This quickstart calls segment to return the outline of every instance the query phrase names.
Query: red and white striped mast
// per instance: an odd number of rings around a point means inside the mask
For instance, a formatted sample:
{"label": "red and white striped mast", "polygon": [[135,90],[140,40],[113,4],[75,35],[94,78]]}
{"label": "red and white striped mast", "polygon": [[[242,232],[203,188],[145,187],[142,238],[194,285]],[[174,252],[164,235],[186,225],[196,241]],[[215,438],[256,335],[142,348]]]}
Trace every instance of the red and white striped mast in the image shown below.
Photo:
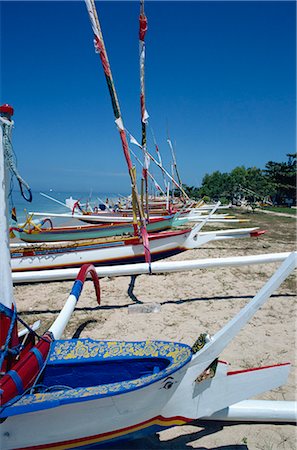
{"label": "red and white striped mast", "polygon": [[99,20],[94,0],[85,0],[94,35],[94,41],[96,52],[99,53],[107,84],[111,100],[115,121],[119,132],[124,153],[131,181],[132,190],[133,212],[134,233],[138,235],[137,209],[140,222],[140,231],[143,241],[146,262],[150,263],[151,259],[147,230],[146,229],[146,220],[144,214],[143,208],[140,201],[137,189],[136,178],[136,171],[132,164],[129,148],[118,99],[113,80],[111,69],[106,50]]}
{"label": "red and white striped mast", "polygon": [[[144,162],[142,174],[142,188],[141,192],[142,196],[142,204],[145,205],[147,219],[149,219],[148,189],[148,175],[149,159],[146,153],[147,149],[147,126],[148,114],[146,109],[145,86],[145,38],[146,32],[148,28],[147,22],[147,18],[144,11],[144,0],[140,0],[140,4],[139,27],[139,48],[140,70],[140,98],[141,118],[142,138],[141,143],[144,155]],[[145,203],[144,200],[144,190],[145,192]]]}

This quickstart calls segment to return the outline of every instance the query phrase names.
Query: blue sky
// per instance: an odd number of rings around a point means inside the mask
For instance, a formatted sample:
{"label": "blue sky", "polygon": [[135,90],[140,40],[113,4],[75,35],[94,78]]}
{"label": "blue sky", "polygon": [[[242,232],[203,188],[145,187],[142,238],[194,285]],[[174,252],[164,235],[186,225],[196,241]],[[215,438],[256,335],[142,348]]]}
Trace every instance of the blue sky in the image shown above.
{"label": "blue sky", "polygon": [[[150,120],[166,166],[170,166],[170,152],[166,142],[167,125],[176,149],[178,165],[184,183],[199,186],[204,175],[215,170],[228,171],[238,165],[263,167],[268,160],[281,161],[286,160],[286,153],[295,152],[295,2],[219,1],[191,2],[149,1],[144,5],[149,24],[146,40],[146,99]],[[14,149],[17,154],[20,172],[34,190],[43,189],[113,192],[129,192],[129,180],[118,134],[114,120],[105,80],[98,56],[94,53],[92,32],[84,2],[77,1],[27,2],[1,2],[1,103],[11,103],[15,109]],[[138,33],[139,2],[104,2],[98,1],[97,8],[126,127],[140,140]],[[155,167],[152,172],[161,180]],[[154,152],[151,139],[148,146]]]}

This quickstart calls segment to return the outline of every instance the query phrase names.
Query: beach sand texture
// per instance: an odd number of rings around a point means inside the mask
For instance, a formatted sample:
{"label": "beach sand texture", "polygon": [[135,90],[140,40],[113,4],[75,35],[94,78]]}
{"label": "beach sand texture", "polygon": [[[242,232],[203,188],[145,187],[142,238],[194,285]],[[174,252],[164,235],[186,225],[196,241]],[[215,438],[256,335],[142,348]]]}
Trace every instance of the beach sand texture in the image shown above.
{"label": "beach sand texture", "polygon": [[[233,268],[198,270],[183,273],[137,276],[132,294],[128,292],[131,277],[101,278],[101,308],[97,305],[91,281],[87,281],[77,307],[64,334],[67,339],[80,332],[80,337],[91,337],[97,339],[142,340],[149,339],[177,341],[192,345],[202,331],[213,335],[253,297],[280,264],[268,264]],[[262,395],[262,399],[281,400],[296,400],[296,274],[292,274],[221,355],[221,359],[230,362],[232,370],[291,361],[292,367],[288,382],[285,386]],[[178,426],[148,437],[123,444],[116,444],[108,448],[143,450],[184,450],[189,448],[202,449],[271,450],[296,449],[296,428],[292,425],[249,424],[223,425],[219,423],[202,424],[197,421],[190,425]],[[269,231],[260,238],[213,242],[197,250],[189,251],[171,258],[175,260],[215,257],[239,256],[296,250],[296,222],[294,218],[276,217],[259,213],[243,215],[252,221],[242,226],[258,226]],[[72,282],[53,282],[46,284],[19,285],[14,288],[15,296],[21,317],[31,324],[39,318],[42,322],[41,331],[45,331],[53,321],[70,293]],[[142,304],[160,303],[160,311],[156,313],[130,313],[128,306],[137,303]]]}

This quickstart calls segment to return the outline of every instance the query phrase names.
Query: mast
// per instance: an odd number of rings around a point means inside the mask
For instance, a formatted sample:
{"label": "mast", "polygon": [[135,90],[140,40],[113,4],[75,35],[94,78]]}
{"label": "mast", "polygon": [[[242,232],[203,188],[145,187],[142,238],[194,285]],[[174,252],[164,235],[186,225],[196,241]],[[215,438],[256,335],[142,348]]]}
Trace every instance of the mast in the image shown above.
{"label": "mast", "polygon": [[[145,35],[148,27],[147,24],[147,18],[144,11],[144,0],[140,0],[140,4],[139,27],[139,52],[140,74],[140,98],[141,120],[142,137],[141,144],[143,149],[144,155],[144,162],[142,174],[143,179],[142,184],[142,205],[146,204],[145,205],[147,219],[149,219],[148,192],[148,172],[149,160],[146,155],[147,141],[147,126],[148,114],[146,110],[145,89]],[[143,195],[144,195],[143,191],[145,191],[145,201],[144,203]]]}
{"label": "mast", "polygon": [[132,190],[133,212],[133,223],[135,236],[137,233],[137,215],[136,210],[138,211],[140,222],[140,231],[143,241],[146,262],[150,263],[151,259],[150,254],[148,237],[146,227],[146,222],[142,206],[138,194],[136,180],[136,171],[132,164],[125,130],[121,113],[118,99],[114,84],[110,65],[106,51],[100,24],[94,0],[85,0],[94,35],[94,41],[96,52],[99,53],[109,92],[116,124],[119,132],[123,150],[127,165],[131,181]]}
{"label": "mast", "polygon": [[[163,194],[165,196],[166,196],[165,192],[163,190],[157,182],[156,180],[151,173],[147,170],[147,174],[153,182],[157,190]],[[130,151],[138,163],[143,167],[144,167],[144,165],[134,152],[133,152],[131,148]]]}
{"label": "mast", "polygon": [[[155,147],[156,153],[157,153],[159,162],[161,166],[163,165],[162,160],[161,154],[155,137],[152,127],[151,126],[151,131]],[[165,174],[166,173],[162,172],[164,185],[165,189],[166,191],[167,189],[167,184]]]}
{"label": "mast", "polygon": [[[0,302],[6,307],[11,309],[14,303],[13,294],[13,288],[11,272],[10,254],[9,245],[9,235],[8,212],[8,197],[10,182],[10,177],[7,164],[5,160],[4,141],[4,128],[12,126],[13,122],[10,118],[0,116],[1,123],[0,142],[0,221],[0,255],[1,253],[0,262]],[[11,107],[11,115],[13,114],[13,110]]]}
{"label": "mast", "polygon": [[[17,314],[15,302],[13,295],[13,290],[9,242],[8,203],[8,198],[10,190],[11,174],[14,174],[19,183],[22,196],[28,201],[32,201],[32,196],[30,188],[26,182],[22,179],[16,167],[12,145],[11,135],[14,122],[11,118],[15,110],[10,105],[5,104],[0,107],[0,123],[1,127],[0,134],[0,321],[1,325],[0,330],[0,376],[8,370],[9,370],[16,358],[16,353],[11,350],[18,348],[19,342],[17,328]],[[26,197],[24,189],[27,189],[28,197]]]}
{"label": "mast", "polygon": [[[146,154],[149,159],[153,161],[177,188],[181,191],[185,198],[185,199],[190,200],[189,196],[187,195],[182,186],[177,183],[173,176],[170,175],[168,171],[164,168],[164,166],[157,161],[148,150],[146,150]],[[135,145],[141,149],[142,149],[142,147],[140,143],[138,143],[136,139],[128,132],[130,138],[130,142]]]}
{"label": "mast", "polygon": [[181,178],[178,171],[177,166],[176,156],[174,150],[172,143],[170,138],[168,136],[167,141],[171,150],[172,157],[174,169],[177,176],[178,181],[181,186],[182,186],[182,183]]}

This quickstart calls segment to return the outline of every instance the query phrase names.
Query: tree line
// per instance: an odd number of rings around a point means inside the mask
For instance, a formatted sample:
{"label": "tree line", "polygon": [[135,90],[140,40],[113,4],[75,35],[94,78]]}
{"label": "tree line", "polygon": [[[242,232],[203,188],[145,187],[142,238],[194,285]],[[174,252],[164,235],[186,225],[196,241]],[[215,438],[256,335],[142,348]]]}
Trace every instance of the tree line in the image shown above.
{"label": "tree line", "polygon": [[296,153],[286,155],[288,159],[286,162],[281,162],[267,161],[264,170],[256,167],[246,168],[243,166],[235,167],[230,173],[223,173],[217,170],[211,174],[206,174],[203,179],[200,187],[184,185],[183,186],[187,194],[194,199],[202,199],[216,201],[220,200],[223,204],[231,202],[234,204],[240,203],[242,199],[251,204],[256,202],[288,206],[296,205]]}

